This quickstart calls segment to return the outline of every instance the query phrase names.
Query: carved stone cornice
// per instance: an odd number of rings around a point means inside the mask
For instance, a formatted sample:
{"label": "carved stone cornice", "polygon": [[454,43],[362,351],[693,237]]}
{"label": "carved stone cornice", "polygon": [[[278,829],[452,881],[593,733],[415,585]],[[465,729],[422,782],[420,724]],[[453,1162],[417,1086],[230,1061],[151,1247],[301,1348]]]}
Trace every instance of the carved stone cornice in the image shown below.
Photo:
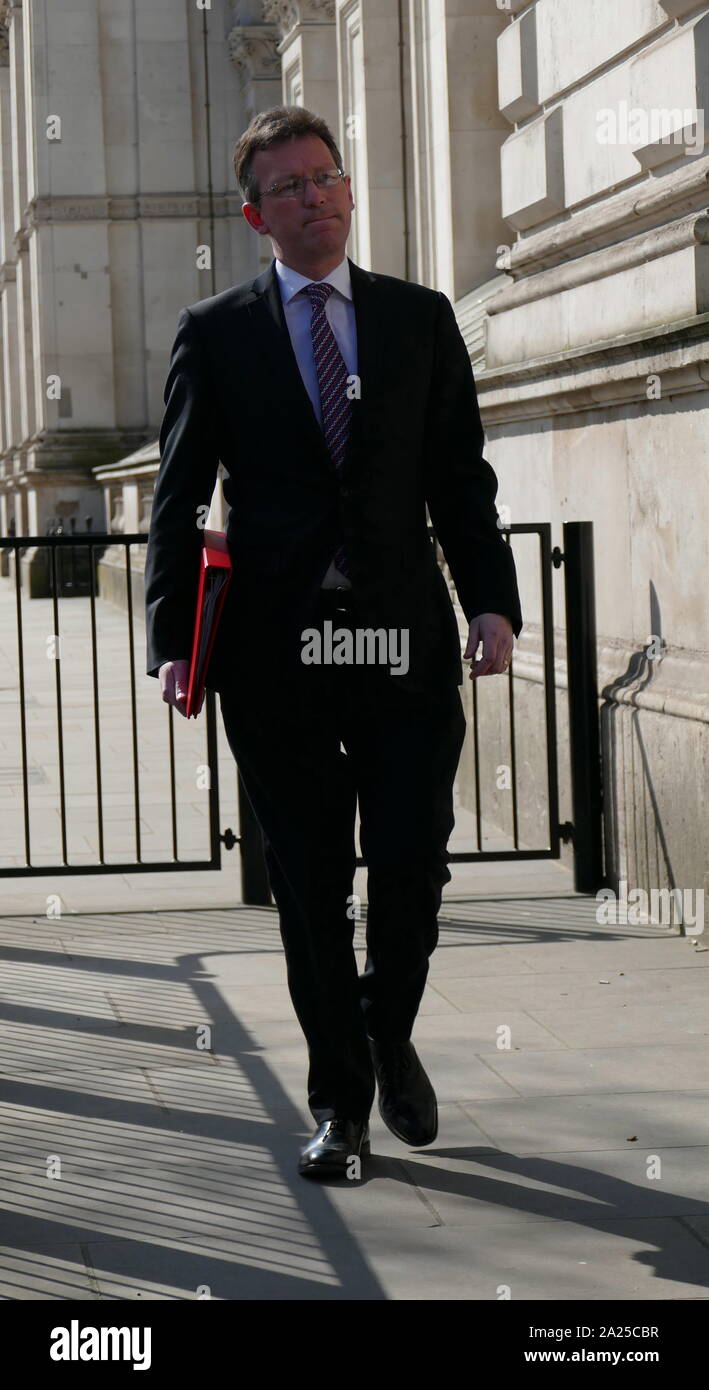
{"label": "carved stone cornice", "polygon": [[31,228],[27,225],[22,225],[15,233],[11,241],[19,256],[26,252],[30,238],[31,232]]}
{"label": "carved stone cornice", "polygon": [[626,269],[646,264],[655,259],[689,247],[709,244],[709,215],[703,211],[696,212],[665,225],[626,239],[600,250],[593,251],[523,278],[502,289],[488,304],[487,311],[491,316],[504,313],[512,309],[597,280],[605,279]]}
{"label": "carved stone cornice", "polygon": [[[705,653],[668,645],[660,662],[651,662],[656,672],[648,683],[648,659],[638,663],[638,643],[598,633],[597,641],[598,694],[607,704],[628,705],[658,713],[705,723],[709,715],[709,662]],[[526,621],[515,649],[514,670],[515,678],[542,686],[545,682],[544,635],[539,623]],[[560,641],[554,660],[555,686],[562,690],[568,689],[568,673],[565,643]],[[631,661],[636,673],[630,677]]]}
{"label": "carved stone cornice", "polygon": [[255,26],[237,25],[230,32],[227,39],[230,58],[243,83],[263,81],[279,81],[281,76],[281,59],[276,47],[280,38],[276,25],[264,25]]}
{"label": "carved stone cornice", "polygon": [[12,485],[21,487],[56,486],[58,477],[64,485],[70,483],[84,485],[88,482],[98,484],[92,474],[100,465],[119,461],[127,454],[134,451],[153,437],[155,427],[147,426],[142,428],[68,429],[43,428],[30,438],[12,447],[14,453],[20,448],[25,455],[24,467],[12,476]]}
{"label": "carved stone cornice", "polygon": [[336,0],[263,0],[263,17],[266,22],[274,24],[278,29],[281,40],[297,25],[329,24],[334,23],[336,14]]}
{"label": "carved stone cornice", "polygon": [[207,196],[177,193],[171,194],[120,195],[104,197],[91,195],[40,196],[30,202],[26,210],[27,228],[23,229],[28,234],[37,226],[52,222],[123,221],[146,219],[193,220],[211,215],[218,217],[231,216],[240,204],[233,193],[215,195],[211,204]]}
{"label": "carved stone cornice", "polygon": [[614,245],[625,235],[653,228],[682,213],[705,209],[709,195],[709,157],[705,156],[661,178],[652,178],[579,211],[570,220],[522,237],[513,247],[507,249],[497,264],[514,278],[561,263],[590,251]]}
{"label": "carved stone cornice", "polygon": [[476,370],[475,377],[484,428],[499,425],[641,403],[648,407],[648,378],[660,377],[663,399],[709,390],[709,313],[625,335],[524,362]]}

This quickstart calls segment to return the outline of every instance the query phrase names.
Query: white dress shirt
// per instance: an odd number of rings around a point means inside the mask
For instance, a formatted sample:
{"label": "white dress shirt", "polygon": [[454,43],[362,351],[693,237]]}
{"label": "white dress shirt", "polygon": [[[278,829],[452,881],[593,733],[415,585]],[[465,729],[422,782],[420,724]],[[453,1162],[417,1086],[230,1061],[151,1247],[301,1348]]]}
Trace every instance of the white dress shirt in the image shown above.
{"label": "white dress shirt", "polygon": [[[312,343],[311,329],[312,305],[303,287],[314,282],[276,258],[275,267],[287,325],[299,369],[318,421],[322,427],[322,411]],[[325,303],[325,313],[341,352],[349,374],[357,374],[357,347],[356,324],[348,259],[344,256],[342,262],[321,279],[333,285],[334,291]],[[350,581],[331,563],[322,583],[322,588],[351,587]]]}

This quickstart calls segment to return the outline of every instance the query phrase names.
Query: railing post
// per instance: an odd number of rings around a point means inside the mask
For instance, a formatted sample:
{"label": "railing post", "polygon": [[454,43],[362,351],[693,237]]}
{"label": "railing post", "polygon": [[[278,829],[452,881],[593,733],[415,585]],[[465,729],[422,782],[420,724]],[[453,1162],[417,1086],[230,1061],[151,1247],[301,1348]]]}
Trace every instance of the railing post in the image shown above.
{"label": "railing post", "polygon": [[245,904],[270,906],[272,901],[261,828],[245,789],[239,772],[237,770],[239,822],[239,841],[241,861],[242,900]]}
{"label": "railing post", "polygon": [[593,529],[593,522],[564,522],[563,529],[567,661],[575,887],[578,892],[594,893],[604,885],[602,838],[602,777],[598,702]]}

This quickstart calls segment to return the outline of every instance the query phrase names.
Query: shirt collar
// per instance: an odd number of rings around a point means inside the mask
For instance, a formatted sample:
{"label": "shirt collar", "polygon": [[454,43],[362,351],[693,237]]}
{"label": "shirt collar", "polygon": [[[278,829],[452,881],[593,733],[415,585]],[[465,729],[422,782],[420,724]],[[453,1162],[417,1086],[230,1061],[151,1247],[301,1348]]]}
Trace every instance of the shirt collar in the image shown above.
{"label": "shirt collar", "polygon": [[[288,303],[294,296],[307,285],[313,282],[311,278],[303,275],[281,261],[275,257],[275,268],[284,305]],[[340,263],[323,277],[323,281],[332,284],[335,289],[348,299],[352,299],[350,269],[346,254]]]}

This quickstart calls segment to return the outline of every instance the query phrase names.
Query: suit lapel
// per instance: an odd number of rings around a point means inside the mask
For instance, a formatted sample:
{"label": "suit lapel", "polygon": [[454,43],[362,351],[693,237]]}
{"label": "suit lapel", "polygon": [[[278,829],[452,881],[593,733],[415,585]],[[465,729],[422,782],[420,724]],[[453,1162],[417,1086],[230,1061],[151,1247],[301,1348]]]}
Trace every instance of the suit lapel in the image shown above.
{"label": "suit lapel", "polygon": [[[301,432],[312,445],[312,455],[318,465],[334,471],[323,433],[302,379],[290,338],[273,258],[271,265],[252,282],[253,297],[247,304],[254,344],[264,359],[265,379],[276,398],[273,403],[282,406],[293,431]],[[368,417],[368,398],[367,383],[376,381],[382,352],[385,326],[376,291],[376,276],[354,264],[348,256],[357,334],[357,374],[360,380],[361,397],[353,399],[349,442],[342,469],[343,475],[356,468],[359,446]]]}

